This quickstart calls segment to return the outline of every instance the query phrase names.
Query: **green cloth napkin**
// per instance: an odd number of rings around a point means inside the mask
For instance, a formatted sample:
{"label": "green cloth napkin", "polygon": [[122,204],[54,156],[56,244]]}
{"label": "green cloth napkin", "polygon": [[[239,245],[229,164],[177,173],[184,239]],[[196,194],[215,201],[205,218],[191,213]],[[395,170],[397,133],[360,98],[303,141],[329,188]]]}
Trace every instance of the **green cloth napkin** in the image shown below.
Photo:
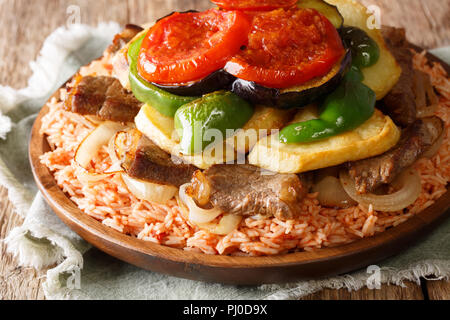
{"label": "green cloth napkin", "polygon": [[[30,65],[34,72],[26,89],[18,90],[0,86],[0,184],[8,188],[10,198],[19,214],[25,218],[24,225],[11,231],[6,240],[8,250],[16,256],[20,265],[41,268],[57,265],[49,270],[43,288],[48,299],[283,299],[298,298],[325,288],[345,288],[357,290],[365,286],[375,288],[382,283],[402,284],[404,279],[419,282],[419,278],[431,276],[441,279],[450,277],[450,220],[446,221],[425,240],[379,265],[338,277],[293,283],[285,285],[269,285],[254,287],[230,286],[211,284],[171,277],[139,269],[115,259],[91,247],[61,222],[44,201],[34,183],[27,157],[28,139],[31,127],[38,111],[53,92],[83,65],[99,56],[120,28],[116,23],[101,24],[96,28],[80,25],[57,29],[45,42],[39,58]],[[450,48],[435,50],[437,55],[450,63]]]}

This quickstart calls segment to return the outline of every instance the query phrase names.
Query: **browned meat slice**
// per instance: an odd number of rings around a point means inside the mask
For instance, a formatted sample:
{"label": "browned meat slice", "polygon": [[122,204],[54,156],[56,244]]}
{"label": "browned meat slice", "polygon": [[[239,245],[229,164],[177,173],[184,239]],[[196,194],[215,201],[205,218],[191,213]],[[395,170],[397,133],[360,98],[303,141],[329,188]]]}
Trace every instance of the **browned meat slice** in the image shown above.
{"label": "browned meat slice", "polygon": [[191,192],[193,197],[199,205],[204,205],[210,202],[213,206],[219,208],[225,212],[244,216],[253,215],[273,216],[284,220],[293,218],[299,214],[300,208],[300,202],[307,192],[296,174],[279,174],[262,172],[260,168],[249,165],[238,165],[224,164],[222,165],[216,165],[203,172],[197,171],[193,178]]}
{"label": "browned meat slice", "polygon": [[388,46],[401,68],[402,69],[402,73],[398,82],[390,92],[386,96],[383,100],[384,105],[380,108],[392,118],[395,123],[402,126],[407,126],[413,123],[416,118],[416,106],[414,88],[414,78],[415,74],[412,63],[413,55],[406,40],[405,30],[392,27],[383,27],[382,32]]}
{"label": "browned meat slice", "polygon": [[120,82],[116,78],[103,76],[87,76],[81,78],[71,90],[69,97],[65,102],[65,108],[69,111],[83,115],[89,115],[98,116],[100,119],[121,122],[133,122],[140,109],[142,103],[136,99],[132,93],[123,88]]}
{"label": "browned meat slice", "polygon": [[115,141],[115,150],[118,157],[121,162],[122,167],[129,176],[138,179],[155,183],[173,185],[178,187],[189,182],[193,174],[197,169],[195,166],[184,164],[177,158],[168,154],[161,149],[149,139],[136,129],[133,129],[126,132],[121,132],[117,134]]}
{"label": "browned meat slice", "polygon": [[123,47],[129,42],[139,33],[144,30],[142,27],[135,25],[131,24],[127,24],[121,33],[117,34],[113,40],[113,43],[107,48],[107,52],[113,54],[120,50]]}
{"label": "browned meat slice", "polygon": [[401,140],[393,149],[380,156],[351,163],[349,163],[349,175],[354,180],[356,188],[359,193],[364,193],[371,192],[381,185],[392,182],[398,174],[411,165],[439,139],[444,129],[443,121],[437,117],[431,117],[416,120],[413,124],[403,131]]}

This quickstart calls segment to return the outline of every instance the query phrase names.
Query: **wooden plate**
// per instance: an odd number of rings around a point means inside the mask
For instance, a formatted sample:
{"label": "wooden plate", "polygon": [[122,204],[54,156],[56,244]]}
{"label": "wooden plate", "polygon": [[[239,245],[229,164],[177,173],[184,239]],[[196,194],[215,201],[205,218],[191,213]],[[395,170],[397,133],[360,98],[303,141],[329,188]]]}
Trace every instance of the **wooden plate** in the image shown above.
{"label": "wooden plate", "polygon": [[[312,252],[301,252],[275,256],[259,257],[242,257],[214,256],[188,252],[144,241],[120,233],[104,225],[80,211],[77,207],[58,186],[49,170],[40,163],[39,157],[50,149],[45,137],[39,134],[42,118],[49,110],[45,106],[41,111],[34,125],[29,146],[29,155],[34,176],[38,186],[44,196],[59,217],[85,240],[106,253],[129,263],[145,269],[174,276],[197,280],[230,284],[251,285],[267,283],[278,283],[343,274],[378,262],[403,250],[428,233],[449,215],[450,199],[450,191],[441,197],[435,204],[401,224],[375,236],[337,247],[320,249]],[[428,55],[429,61],[438,61],[444,65],[450,75],[450,67],[432,55]]]}

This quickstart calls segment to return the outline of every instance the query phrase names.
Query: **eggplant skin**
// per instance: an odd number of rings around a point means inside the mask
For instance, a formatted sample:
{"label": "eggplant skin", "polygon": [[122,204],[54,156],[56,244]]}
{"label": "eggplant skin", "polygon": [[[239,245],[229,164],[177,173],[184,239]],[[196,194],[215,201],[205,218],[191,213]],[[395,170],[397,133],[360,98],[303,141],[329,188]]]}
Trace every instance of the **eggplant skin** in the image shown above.
{"label": "eggplant skin", "polygon": [[153,83],[152,84],[161,89],[173,94],[180,96],[201,96],[205,94],[210,93],[221,90],[229,90],[231,87],[231,85],[236,78],[224,70],[222,69],[212,73],[204,78],[198,81],[192,82],[188,84],[184,85],[170,85],[170,86]]}
{"label": "eggplant skin", "polygon": [[340,66],[335,66],[328,74],[320,78],[316,78],[302,85],[296,87],[284,89],[269,88],[260,85],[254,82],[241,79],[237,79],[232,85],[231,91],[242,98],[253,103],[281,109],[300,108],[313,102],[322,99],[339,85],[343,77],[351,65],[352,58],[350,50],[347,50],[344,56],[338,64]]}

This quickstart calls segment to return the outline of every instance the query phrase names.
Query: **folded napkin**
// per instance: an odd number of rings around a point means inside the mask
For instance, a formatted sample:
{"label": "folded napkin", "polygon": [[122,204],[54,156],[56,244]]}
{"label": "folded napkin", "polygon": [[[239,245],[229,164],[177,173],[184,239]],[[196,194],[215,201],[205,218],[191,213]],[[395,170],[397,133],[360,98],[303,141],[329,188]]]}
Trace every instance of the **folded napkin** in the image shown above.
{"label": "folded napkin", "polygon": [[[18,91],[0,85],[0,184],[9,189],[9,196],[18,214],[25,218],[25,224],[12,230],[5,240],[9,251],[16,256],[19,265],[37,268],[48,268],[46,280],[43,285],[45,296],[49,299],[287,299],[298,298],[325,288],[345,288],[357,290],[365,286],[375,288],[380,282],[401,285],[404,280],[419,282],[419,278],[432,276],[436,279],[450,278],[450,220],[446,221],[425,240],[397,256],[387,260],[379,265],[338,277],[317,280],[297,282],[285,285],[268,285],[253,287],[227,286],[180,279],[142,270],[115,259],[91,247],[61,222],[48,206],[34,184],[27,154],[29,133],[37,113],[51,94],[56,90],[82,66],[99,56],[120,29],[116,23],[99,24],[96,28],[83,25],[74,25],[69,28],[59,28],[48,37],[37,60],[31,63],[33,73],[27,88]],[[442,58],[450,62],[450,47],[439,51]]]}

